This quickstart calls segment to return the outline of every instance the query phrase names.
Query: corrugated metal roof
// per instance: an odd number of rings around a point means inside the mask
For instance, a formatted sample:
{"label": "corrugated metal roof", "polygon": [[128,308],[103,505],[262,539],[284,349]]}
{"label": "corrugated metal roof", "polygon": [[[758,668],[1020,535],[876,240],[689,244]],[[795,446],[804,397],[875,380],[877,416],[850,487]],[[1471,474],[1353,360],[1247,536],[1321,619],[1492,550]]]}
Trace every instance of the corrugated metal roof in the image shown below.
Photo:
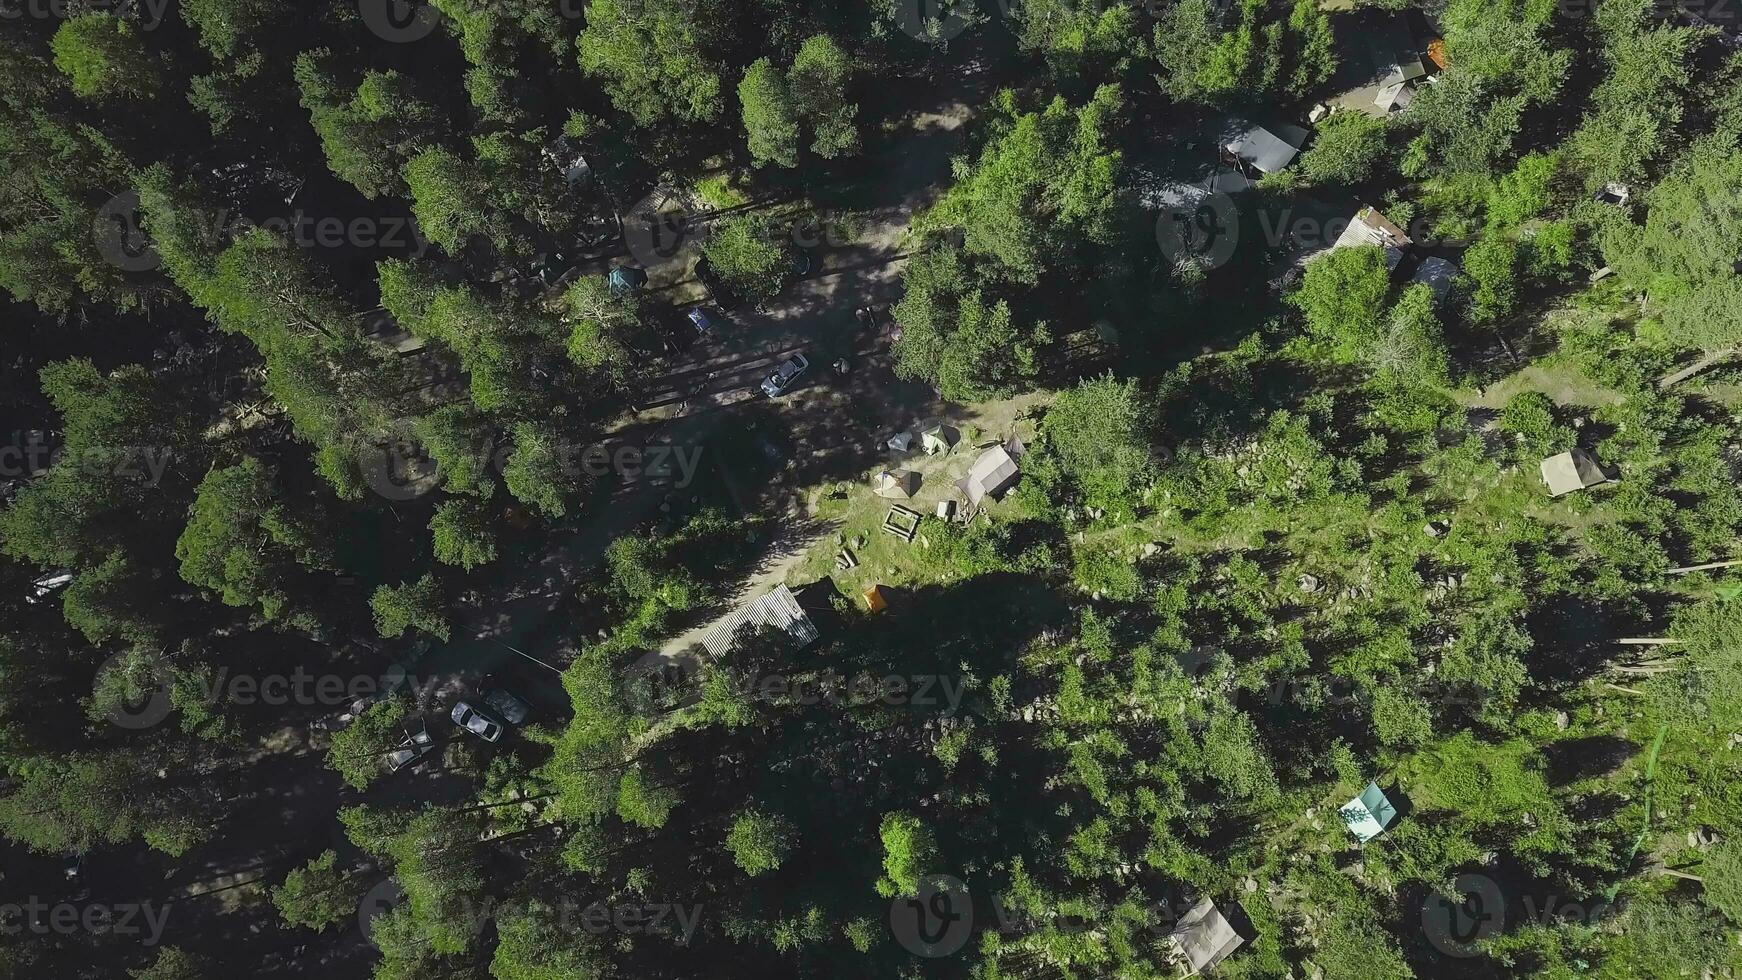
{"label": "corrugated metal roof", "polygon": [[722,657],[729,653],[738,631],[746,625],[766,626],[782,630],[791,635],[801,648],[817,640],[820,635],[790,590],[784,585],[780,585],[757,599],[738,607],[707,630],[698,641],[714,658]]}

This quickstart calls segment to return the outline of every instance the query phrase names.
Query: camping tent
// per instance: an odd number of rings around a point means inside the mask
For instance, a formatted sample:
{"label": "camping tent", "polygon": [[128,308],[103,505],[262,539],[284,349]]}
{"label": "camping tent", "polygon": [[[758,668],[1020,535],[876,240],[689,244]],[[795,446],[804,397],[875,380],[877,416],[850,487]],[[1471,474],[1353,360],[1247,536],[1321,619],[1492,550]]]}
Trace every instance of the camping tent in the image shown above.
{"label": "camping tent", "polygon": [[918,473],[910,470],[891,471],[886,470],[879,473],[874,482],[874,492],[885,497],[906,499],[912,497],[919,487],[920,477]]}
{"label": "camping tent", "polygon": [[1584,450],[1576,448],[1568,452],[1543,460],[1541,464],[1542,481],[1548,486],[1551,496],[1557,497],[1606,482],[1607,478],[1594,458]]}
{"label": "camping tent", "polygon": [[1016,461],[1004,445],[999,445],[986,450],[971,466],[966,477],[955,484],[968,496],[971,504],[978,505],[988,496],[996,499],[1020,476]]}
{"label": "camping tent", "polygon": [[928,455],[940,452],[948,452],[957,438],[954,429],[938,424],[924,429],[921,433],[922,448]]}
{"label": "camping tent", "polygon": [[638,289],[646,283],[648,277],[642,269],[626,266],[618,266],[611,269],[608,278],[608,285],[612,290],[621,294],[631,293]]}
{"label": "camping tent", "polygon": [[1180,920],[1168,938],[1175,951],[1190,967],[1190,977],[1212,968],[1244,943],[1244,939],[1236,932],[1208,898],[1203,898]]}
{"label": "camping tent", "polygon": [[864,590],[863,597],[870,612],[878,612],[886,610],[888,606],[887,597],[879,584],[874,584]]}
{"label": "camping tent", "polygon": [[1223,147],[1228,154],[1264,173],[1273,173],[1283,170],[1292,162],[1307,134],[1294,127],[1278,127],[1276,131],[1239,119],[1231,119],[1226,125],[1223,137]]}
{"label": "camping tent", "polygon": [[1360,795],[1340,808],[1339,813],[1349,830],[1359,841],[1364,843],[1378,836],[1396,817],[1395,807],[1375,782],[1370,782]]}
{"label": "camping tent", "polygon": [[891,437],[886,444],[890,449],[899,452],[907,452],[911,450],[914,440],[914,434],[910,431],[902,431]]}

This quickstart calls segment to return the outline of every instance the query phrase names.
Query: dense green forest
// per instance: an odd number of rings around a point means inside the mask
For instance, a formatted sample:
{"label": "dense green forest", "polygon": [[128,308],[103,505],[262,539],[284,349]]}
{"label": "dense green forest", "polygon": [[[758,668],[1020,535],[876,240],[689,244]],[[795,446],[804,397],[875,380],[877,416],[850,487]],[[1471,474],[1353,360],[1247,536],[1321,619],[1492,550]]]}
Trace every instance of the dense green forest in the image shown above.
{"label": "dense green forest", "polygon": [[517,980],[722,977],[1724,978],[1742,967],[1742,7],[1623,0],[0,0],[0,795],[0,978],[471,977]]}

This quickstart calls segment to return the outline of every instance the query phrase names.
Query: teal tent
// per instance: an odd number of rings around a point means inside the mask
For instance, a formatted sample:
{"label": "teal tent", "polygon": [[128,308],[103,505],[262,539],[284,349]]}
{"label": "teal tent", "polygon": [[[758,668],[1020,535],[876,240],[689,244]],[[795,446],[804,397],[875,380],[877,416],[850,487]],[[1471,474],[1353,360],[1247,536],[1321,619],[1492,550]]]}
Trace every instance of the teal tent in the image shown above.
{"label": "teal tent", "polygon": [[1396,808],[1375,782],[1370,782],[1360,795],[1340,808],[1339,813],[1349,830],[1360,842],[1364,843],[1378,836],[1396,817]]}
{"label": "teal tent", "polygon": [[609,272],[608,283],[611,289],[620,293],[631,293],[638,289],[647,282],[647,274],[640,269],[624,266],[616,266]]}

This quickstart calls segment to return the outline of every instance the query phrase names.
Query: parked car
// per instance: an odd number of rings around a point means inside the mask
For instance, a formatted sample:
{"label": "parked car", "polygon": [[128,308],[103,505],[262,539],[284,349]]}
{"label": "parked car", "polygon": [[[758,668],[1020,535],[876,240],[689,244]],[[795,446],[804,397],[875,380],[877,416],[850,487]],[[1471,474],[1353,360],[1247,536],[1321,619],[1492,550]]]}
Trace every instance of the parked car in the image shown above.
{"label": "parked car", "polygon": [[456,725],[486,741],[494,743],[500,739],[505,729],[504,723],[482,709],[464,700],[455,703],[451,713],[451,718]]}
{"label": "parked car", "polygon": [[24,596],[27,603],[36,604],[70,583],[75,575],[70,571],[61,571],[45,575],[34,580],[29,591]]}
{"label": "parked car", "polygon": [[486,691],[482,698],[483,704],[509,725],[521,725],[530,714],[530,707],[524,700],[505,690],[498,688]]}
{"label": "parked car", "polygon": [[762,381],[760,386],[763,393],[772,398],[785,394],[809,366],[808,359],[802,354],[796,353],[777,367],[775,371]]}
{"label": "parked car", "polygon": [[436,748],[434,740],[427,730],[427,725],[420,723],[419,731],[413,732],[408,731],[405,739],[396,750],[387,755],[386,763],[390,772],[397,772],[417,762]]}

